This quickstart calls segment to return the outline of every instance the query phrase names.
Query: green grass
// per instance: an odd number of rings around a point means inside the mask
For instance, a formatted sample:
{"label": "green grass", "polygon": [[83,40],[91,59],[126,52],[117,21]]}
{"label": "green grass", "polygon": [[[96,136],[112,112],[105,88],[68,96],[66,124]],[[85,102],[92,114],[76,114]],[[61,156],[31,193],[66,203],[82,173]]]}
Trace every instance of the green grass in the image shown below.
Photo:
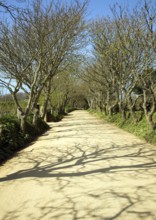
{"label": "green grass", "polygon": [[14,103],[14,102],[9,101],[7,102],[2,102],[1,100],[0,105],[0,115],[4,115],[8,114],[6,115],[10,114],[15,115],[16,113],[16,107]]}
{"label": "green grass", "polygon": [[[13,101],[0,101],[0,116],[7,115],[16,115],[17,111],[17,107]],[[20,102],[20,106],[25,109],[26,105],[26,102],[21,100]]]}
{"label": "green grass", "polygon": [[[143,118],[139,123],[135,124],[132,119],[131,117],[123,122],[123,121],[122,117],[120,113],[116,114],[115,114],[111,117],[106,116],[103,112],[99,112],[91,110],[90,113],[93,113],[103,120],[107,121],[108,122],[112,123],[121,128],[139,137],[139,138],[144,140],[150,143],[156,144],[156,131],[152,131],[148,123],[147,122],[145,117],[143,117]],[[137,114],[139,114],[138,112]]]}

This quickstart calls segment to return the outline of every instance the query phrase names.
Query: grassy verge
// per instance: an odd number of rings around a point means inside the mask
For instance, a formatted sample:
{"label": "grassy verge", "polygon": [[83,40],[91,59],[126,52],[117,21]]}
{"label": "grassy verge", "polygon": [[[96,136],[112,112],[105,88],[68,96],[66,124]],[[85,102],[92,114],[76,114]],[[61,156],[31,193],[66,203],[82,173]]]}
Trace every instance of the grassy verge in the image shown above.
{"label": "grassy verge", "polygon": [[106,116],[103,112],[99,112],[91,110],[88,112],[93,113],[100,118],[108,122],[112,123],[121,128],[139,137],[139,138],[144,140],[150,143],[155,144],[156,144],[156,131],[152,131],[145,118],[145,117],[137,124],[135,124],[131,118],[128,119],[123,122],[122,117],[120,113],[116,114],[111,117]]}

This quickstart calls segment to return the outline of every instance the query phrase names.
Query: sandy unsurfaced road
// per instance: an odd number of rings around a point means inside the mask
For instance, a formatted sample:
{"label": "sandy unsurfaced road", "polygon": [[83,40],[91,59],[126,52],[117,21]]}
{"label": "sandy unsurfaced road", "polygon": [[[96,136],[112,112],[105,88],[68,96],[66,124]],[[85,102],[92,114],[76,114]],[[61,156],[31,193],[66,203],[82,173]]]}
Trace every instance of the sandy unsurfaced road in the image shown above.
{"label": "sandy unsurfaced road", "polygon": [[0,220],[75,220],[79,219],[86,220],[112,220],[116,219],[131,220],[156,220],[156,147],[148,144],[140,140],[134,136],[111,125],[103,122],[85,111],[74,111],[58,123],[51,123],[51,129],[30,146],[19,153],[0,168]]}

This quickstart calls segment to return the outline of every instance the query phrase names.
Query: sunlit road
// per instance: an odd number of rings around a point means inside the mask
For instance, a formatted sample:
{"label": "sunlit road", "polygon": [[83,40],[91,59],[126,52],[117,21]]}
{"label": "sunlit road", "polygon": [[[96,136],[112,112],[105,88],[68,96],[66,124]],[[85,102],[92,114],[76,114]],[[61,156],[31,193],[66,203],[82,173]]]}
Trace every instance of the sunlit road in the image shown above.
{"label": "sunlit road", "polygon": [[58,123],[51,123],[51,128],[47,133],[40,137],[37,141],[0,167],[0,220],[75,220],[79,219],[86,220],[112,220],[117,219],[122,220],[156,220],[156,147],[145,143],[134,136],[115,127],[99,120],[85,111],[75,111]]}

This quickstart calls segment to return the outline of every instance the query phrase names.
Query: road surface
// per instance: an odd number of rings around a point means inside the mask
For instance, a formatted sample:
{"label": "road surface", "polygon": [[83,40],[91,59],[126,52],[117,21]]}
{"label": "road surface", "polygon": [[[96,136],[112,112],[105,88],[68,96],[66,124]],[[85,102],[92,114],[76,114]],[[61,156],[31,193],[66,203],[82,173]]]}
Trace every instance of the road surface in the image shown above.
{"label": "road surface", "polygon": [[51,129],[28,147],[20,152],[13,158],[0,167],[0,220],[76,220],[80,219],[87,220],[156,220],[156,147],[146,143],[140,140],[134,136],[114,126],[104,122],[85,111],[73,111],[59,123],[50,123]]}

